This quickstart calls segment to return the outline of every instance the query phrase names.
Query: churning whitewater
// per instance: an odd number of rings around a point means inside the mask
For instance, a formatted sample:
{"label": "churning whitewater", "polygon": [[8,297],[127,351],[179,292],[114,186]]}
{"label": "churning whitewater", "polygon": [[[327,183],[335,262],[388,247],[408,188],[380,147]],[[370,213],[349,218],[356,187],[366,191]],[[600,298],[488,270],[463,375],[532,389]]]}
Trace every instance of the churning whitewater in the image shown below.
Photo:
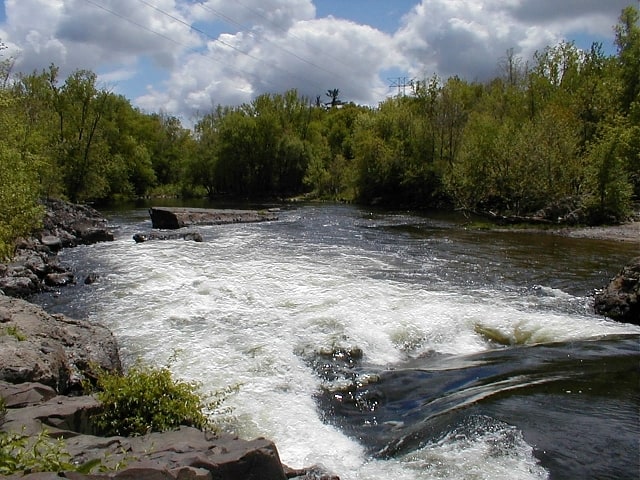
{"label": "churning whitewater", "polygon": [[[59,296],[41,300],[51,308],[105,324],[117,336],[125,365],[139,359],[154,365],[169,364],[177,377],[201,382],[203,392],[216,392],[231,386],[239,389],[227,399],[224,418],[243,437],[264,436],[276,442],[282,461],[295,468],[319,463],[345,479],[518,479],[563,478],[562,444],[544,428],[541,432],[512,412],[550,401],[549,395],[578,410],[593,401],[586,396],[591,370],[571,380],[581,392],[571,390],[563,383],[575,370],[560,363],[577,348],[594,369],[602,362],[591,346],[614,342],[616,371],[623,376],[627,363],[629,338],[637,340],[639,327],[609,321],[592,314],[589,295],[633,255],[633,246],[539,235],[466,230],[450,219],[421,217],[406,213],[375,213],[348,206],[303,206],[282,211],[276,222],[201,227],[204,242],[162,241],[135,244],[131,235],[151,228],[145,209],[106,213],[117,228],[117,241],[64,251],[60,260],[75,267],[78,277],[97,272],[99,282],[60,291]],[[627,432],[633,450],[637,428],[633,405],[639,396],[632,390],[603,396],[601,400]],[[330,352],[362,352],[353,365],[331,365]],[[327,357],[325,369],[336,368],[336,374],[321,375],[316,367]],[[534,356],[539,362],[533,367],[513,363]],[[560,453],[550,454],[544,443],[553,440]],[[575,420],[571,409],[562,417],[569,423]],[[491,371],[468,369],[492,364]]]}

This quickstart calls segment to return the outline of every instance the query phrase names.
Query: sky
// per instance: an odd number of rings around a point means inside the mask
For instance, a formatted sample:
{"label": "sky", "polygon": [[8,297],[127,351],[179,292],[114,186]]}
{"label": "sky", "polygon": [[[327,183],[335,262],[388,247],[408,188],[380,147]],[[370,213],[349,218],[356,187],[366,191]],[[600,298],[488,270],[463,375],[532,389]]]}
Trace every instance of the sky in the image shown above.
{"label": "sky", "polygon": [[0,0],[0,40],[6,47],[0,56],[15,58],[14,72],[30,73],[47,67],[52,63],[59,67],[61,79],[77,69],[89,69],[98,74],[99,87],[127,97],[133,105],[146,112],[162,112],[176,116],[188,124],[220,105],[241,105],[264,93],[283,93],[292,88],[312,100],[328,101],[327,90],[338,88],[341,100],[374,106],[387,97],[399,93],[398,85],[410,79],[457,76],[478,82],[499,75],[498,64],[509,49],[527,62],[536,51],[563,41],[574,41],[578,47],[589,48],[593,42],[602,42],[607,53],[615,54],[613,27],[624,7],[638,4],[638,0],[159,0]]}

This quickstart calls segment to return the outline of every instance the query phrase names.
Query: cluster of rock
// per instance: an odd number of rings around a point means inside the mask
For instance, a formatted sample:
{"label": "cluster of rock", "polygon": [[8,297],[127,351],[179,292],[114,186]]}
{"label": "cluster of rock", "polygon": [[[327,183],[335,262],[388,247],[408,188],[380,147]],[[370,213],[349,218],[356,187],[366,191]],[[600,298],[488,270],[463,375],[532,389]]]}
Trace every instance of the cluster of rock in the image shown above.
{"label": "cluster of rock", "polygon": [[[76,472],[17,474],[10,478],[41,480],[64,478],[79,480],[114,479],[210,479],[230,480],[241,479],[284,480],[288,478],[323,480],[339,480],[319,466],[295,470],[281,464],[275,444],[267,439],[244,440],[229,434],[214,435],[188,426],[169,432],[153,433],[140,437],[103,437],[98,435],[92,419],[102,406],[94,396],[82,394],[82,381],[90,378],[96,366],[108,371],[122,371],[117,343],[110,331],[102,326],[56,314],[49,314],[41,308],[18,297],[27,296],[51,286],[74,282],[73,274],[57,264],[56,252],[62,248],[114,239],[106,220],[96,211],[88,207],[50,200],[44,203],[47,210],[43,230],[37,237],[20,241],[15,258],[10,263],[0,265],[0,366],[0,395],[7,409],[0,421],[0,432],[10,432],[34,437],[46,431],[49,436],[60,439],[75,465],[96,461],[109,471],[87,475]],[[174,238],[164,233],[152,232],[143,240]],[[202,240],[195,235],[185,239]],[[66,281],[53,282],[57,277]]]}
{"label": "cluster of rock", "polygon": [[618,321],[640,325],[640,257],[636,257],[617,274],[603,290],[596,292],[594,301],[594,305],[596,312]]}
{"label": "cluster of rock", "polygon": [[10,263],[0,264],[0,290],[9,296],[25,297],[44,290],[70,284],[76,281],[74,273],[59,264],[56,253],[62,248],[113,240],[114,237],[106,219],[96,210],[87,206],[72,204],[58,200],[50,199],[43,201],[45,212],[42,231],[36,236],[20,240],[17,245],[16,254]]}

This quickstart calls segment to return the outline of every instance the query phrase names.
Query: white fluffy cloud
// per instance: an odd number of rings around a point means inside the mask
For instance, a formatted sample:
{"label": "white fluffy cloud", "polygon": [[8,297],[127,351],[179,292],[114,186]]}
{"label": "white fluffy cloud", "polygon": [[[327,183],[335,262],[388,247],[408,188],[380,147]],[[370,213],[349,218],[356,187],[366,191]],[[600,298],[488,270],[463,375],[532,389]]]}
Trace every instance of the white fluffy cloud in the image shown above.
{"label": "white fluffy cloud", "polygon": [[[318,17],[313,0],[134,0],[4,0],[6,20],[0,27],[0,38],[17,57],[16,68],[27,73],[56,63],[64,76],[79,67],[98,71],[101,80],[148,111],[162,110],[188,119],[219,104],[239,104],[265,92],[283,92],[292,87],[312,99],[332,88],[339,88],[343,99],[373,105],[392,92],[387,85],[387,72],[401,72],[410,76],[452,75],[482,80],[495,74],[498,60],[510,48],[527,60],[536,50],[563,39],[579,37],[613,38],[612,29],[621,10],[634,0],[418,0],[399,23],[380,30],[360,23],[356,12],[349,18],[340,18],[340,2],[335,0],[335,16]],[[373,8],[380,3],[363,0],[349,0],[362,3],[363,8]]]}
{"label": "white fluffy cloud", "polygon": [[458,75],[470,79],[485,79],[495,74],[498,61],[509,48],[524,59],[530,59],[536,51],[562,40],[571,40],[580,35],[612,37],[612,29],[622,9],[631,4],[630,0],[424,0],[405,17],[405,23],[394,36],[398,47],[412,62],[412,73],[416,75],[437,73],[442,76]]}

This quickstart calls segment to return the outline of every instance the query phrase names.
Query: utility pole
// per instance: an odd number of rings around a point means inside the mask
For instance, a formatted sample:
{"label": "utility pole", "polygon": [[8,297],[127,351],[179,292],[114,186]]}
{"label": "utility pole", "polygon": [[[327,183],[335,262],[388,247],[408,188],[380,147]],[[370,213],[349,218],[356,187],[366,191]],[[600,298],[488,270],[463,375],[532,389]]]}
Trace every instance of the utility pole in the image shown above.
{"label": "utility pole", "polygon": [[401,96],[406,96],[406,87],[413,87],[415,79],[406,77],[398,77],[396,78],[387,78],[391,82],[389,88],[398,88],[398,96],[403,95]]}

